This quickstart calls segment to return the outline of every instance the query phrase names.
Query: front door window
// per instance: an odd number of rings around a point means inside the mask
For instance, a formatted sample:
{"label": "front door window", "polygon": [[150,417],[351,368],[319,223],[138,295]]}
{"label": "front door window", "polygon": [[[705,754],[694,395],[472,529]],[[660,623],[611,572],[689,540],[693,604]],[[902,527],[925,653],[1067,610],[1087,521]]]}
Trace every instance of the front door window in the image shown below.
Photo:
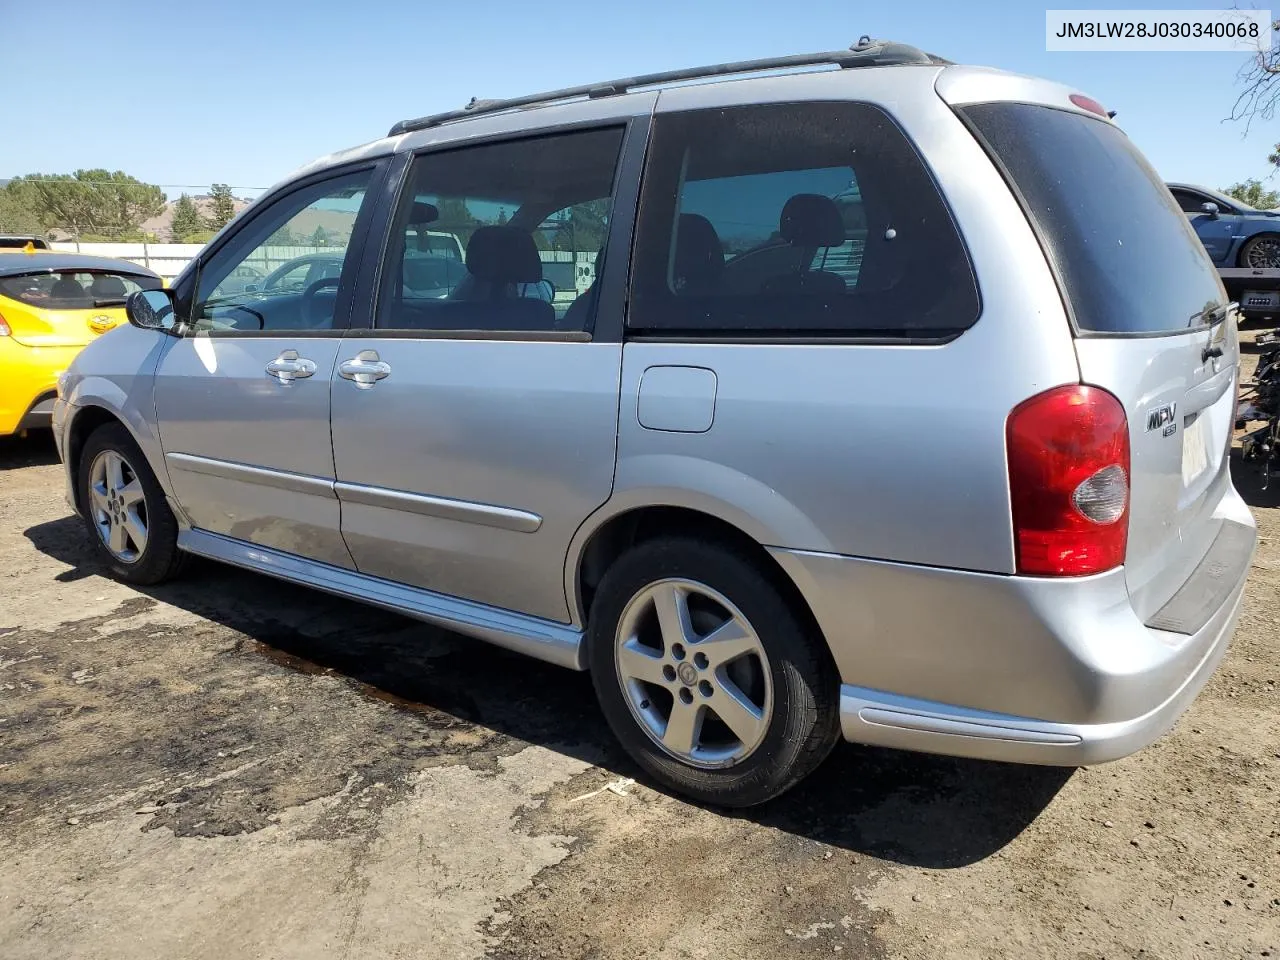
{"label": "front door window", "polygon": [[348,247],[373,171],[362,170],[296,190],[272,202],[271,208],[254,219],[201,267],[192,321],[197,331],[325,330],[334,328],[338,286],[348,265]]}

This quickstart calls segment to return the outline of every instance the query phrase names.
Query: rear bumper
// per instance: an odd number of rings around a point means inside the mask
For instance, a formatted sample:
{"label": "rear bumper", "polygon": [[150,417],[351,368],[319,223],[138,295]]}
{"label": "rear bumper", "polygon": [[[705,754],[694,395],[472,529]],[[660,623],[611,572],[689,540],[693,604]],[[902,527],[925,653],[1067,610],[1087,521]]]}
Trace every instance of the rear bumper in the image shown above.
{"label": "rear bumper", "polygon": [[[1179,612],[1174,600],[1145,625],[1132,610],[1122,569],[1090,578],[1052,580],[941,570],[782,550],[772,551],[805,594],[826,637],[841,674],[841,724],[846,740],[903,749],[1004,761],[1071,766],[1114,760],[1139,750],[1166,732],[1194,699],[1225,654],[1237,618],[1256,537],[1252,517],[1232,488],[1216,513],[1228,535],[1208,554],[1182,590],[1182,609],[1199,612],[1178,622],[1160,615]],[[1188,602],[1202,596],[1209,582],[1217,584],[1210,608]],[[1179,622],[1194,633],[1161,629]]]}
{"label": "rear bumper", "polygon": [[1152,743],[1172,727],[1212,675],[1225,654],[1236,622],[1243,593],[1242,582],[1212,624],[1205,627],[1207,650],[1198,665],[1173,694],[1140,717],[1107,723],[1056,723],[905,697],[846,684],[841,686],[840,711],[842,732],[846,740],[893,748],[1018,763],[1077,766],[1100,763],[1125,757]]}
{"label": "rear bumper", "polygon": [[0,437],[27,429],[50,426],[52,410],[50,400],[56,392],[57,376],[70,364],[81,348],[77,347],[30,347],[19,344],[10,337],[0,337],[0,371],[4,372],[0,380]]}
{"label": "rear bumper", "polygon": [[1280,270],[1249,268],[1219,268],[1218,272],[1231,299],[1239,303],[1241,316],[1249,318],[1280,315]]}

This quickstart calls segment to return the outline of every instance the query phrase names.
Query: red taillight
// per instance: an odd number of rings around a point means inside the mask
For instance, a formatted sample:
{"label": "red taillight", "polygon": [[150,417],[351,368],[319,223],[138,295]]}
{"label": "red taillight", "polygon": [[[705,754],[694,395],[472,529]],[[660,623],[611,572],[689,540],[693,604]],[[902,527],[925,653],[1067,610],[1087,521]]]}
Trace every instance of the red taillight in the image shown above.
{"label": "red taillight", "polygon": [[1103,117],[1109,119],[1110,115],[1106,108],[1095,100],[1082,94],[1074,93],[1069,96],[1070,100],[1075,106]]}
{"label": "red taillight", "polygon": [[1018,573],[1045,576],[1087,575],[1111,569],[1124,562],[1127,540],[1130,463],[1129,433],[1124,408],[1113,395],[1095,386],[1069,385],[1052,389],[1027,400],[1014,409],[1007,420],[1007,454]]}

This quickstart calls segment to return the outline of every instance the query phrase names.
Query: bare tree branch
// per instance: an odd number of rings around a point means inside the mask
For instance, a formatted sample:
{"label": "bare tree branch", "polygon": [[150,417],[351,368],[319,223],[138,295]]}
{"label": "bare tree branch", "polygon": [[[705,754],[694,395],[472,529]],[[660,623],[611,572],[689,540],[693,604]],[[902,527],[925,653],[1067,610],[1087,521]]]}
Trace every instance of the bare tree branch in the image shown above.
{"label": "bare tree branch", "polygon": [[[1228,119],[1245,122],[1245,136],[1249,133],[1252,123],[1256,119],[1267,121],[1273,120],[1280,100],[1280,45],[1273,43],[1269,51],[1259,50],[1246,66],[1242,67],[1237,76],[1243,88],[1239,94]],[[1280,33],[1280,19],[1271,24],[1273,33]]]}

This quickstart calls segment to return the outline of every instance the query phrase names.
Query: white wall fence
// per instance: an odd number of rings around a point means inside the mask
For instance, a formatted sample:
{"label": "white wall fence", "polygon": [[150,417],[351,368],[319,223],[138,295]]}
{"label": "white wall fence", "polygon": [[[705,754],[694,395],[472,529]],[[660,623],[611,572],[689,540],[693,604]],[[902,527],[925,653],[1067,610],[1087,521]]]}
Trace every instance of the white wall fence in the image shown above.
{"label": "white wall fence", "polygon": [[137,242],[90,242],[66,241],[50,243],[54,250],[127,260],[145,267],[169,280],[177,276],[202,248],[202,244],[157,243]]}
{"label": "white wall fence", "polygon": [[[127,243],[65,241],[51,243],[51,247],[55,250],[126,260],[141,265],[170,280],[177,276],[203,248],[203,244],[133,242]],[[346,247],[327,247],[311,245],[271,245],[258,248],[244,261],[244,265],[252,268],[264,276],[290,260],[310,254],[329,254],[335,257],[342,257]]]}

